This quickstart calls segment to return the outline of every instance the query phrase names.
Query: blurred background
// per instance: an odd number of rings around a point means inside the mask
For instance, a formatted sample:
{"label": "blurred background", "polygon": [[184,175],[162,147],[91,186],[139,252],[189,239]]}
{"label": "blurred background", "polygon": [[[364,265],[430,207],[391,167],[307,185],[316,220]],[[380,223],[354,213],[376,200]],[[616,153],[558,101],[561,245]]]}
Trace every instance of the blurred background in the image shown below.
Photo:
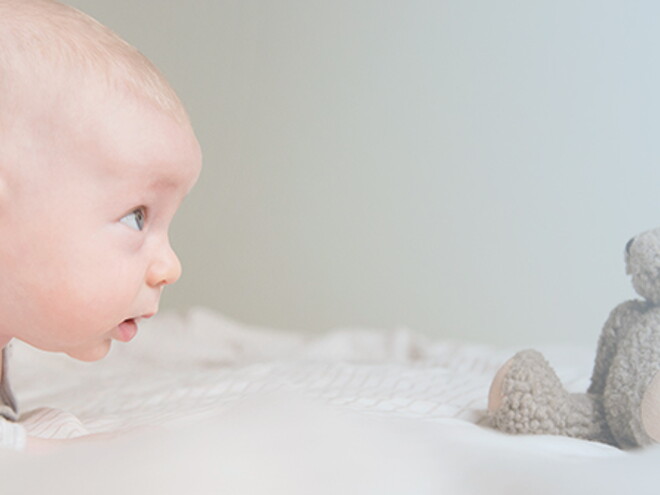
{"label": "blurred background", "polygon": [[660,225],[660,62],[660,4],[652,1],[567,0],[69,0],[71,4],[99,19],[141,50],[162,69],[187,106],[206,158],[203,175],[174,222],[171,240],[184,265],[184,277],[165,292],[163,310],[207,306],[246,323],[318,333],[339,326],[364,326],[388,329],[404,326],[437,338],[505,345],[572,342],[593,346],[611,308],[635,295],[624,272],[623,249],[630,236]]}

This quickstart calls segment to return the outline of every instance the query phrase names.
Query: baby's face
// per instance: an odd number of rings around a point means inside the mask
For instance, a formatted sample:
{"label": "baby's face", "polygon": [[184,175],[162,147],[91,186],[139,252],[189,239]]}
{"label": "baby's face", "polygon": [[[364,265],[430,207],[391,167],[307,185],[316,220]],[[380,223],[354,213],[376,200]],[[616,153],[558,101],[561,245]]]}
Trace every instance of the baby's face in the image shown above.
{"label": "baby's face", "polygon": [[10,207],[0,212],[0,271],[0,337],[15,337],[43,350],[64,352],[76,358],[90,361],[105,357],[113,340],[128,341],[135,335],[138,321],[156,313],[163,288],[179,279],[182,267],[169,242],[168,229],[177,208],[196,181],[201,167],[201,152],[192,130],[158,111],[121,100],[106,99],[92,104],[93,111],[52,113],[32,125],[32,137],[15,145],[18,158],[27,156],[15,181],[7,187]]}

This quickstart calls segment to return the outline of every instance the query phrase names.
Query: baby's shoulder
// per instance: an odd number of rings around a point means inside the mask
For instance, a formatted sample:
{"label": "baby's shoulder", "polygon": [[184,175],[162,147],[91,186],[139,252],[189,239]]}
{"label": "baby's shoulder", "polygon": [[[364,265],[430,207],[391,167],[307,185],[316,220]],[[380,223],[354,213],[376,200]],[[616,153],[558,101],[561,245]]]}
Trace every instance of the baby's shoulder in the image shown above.
{"label": "baby's shoulder", "polygon": [[1,355],[0,368],[0,416],[11,421],[16,421],[18,416],[17,411],[17,406],[9,383],[8,372],[8,359],[9,355],[7,347],[3,347]]}

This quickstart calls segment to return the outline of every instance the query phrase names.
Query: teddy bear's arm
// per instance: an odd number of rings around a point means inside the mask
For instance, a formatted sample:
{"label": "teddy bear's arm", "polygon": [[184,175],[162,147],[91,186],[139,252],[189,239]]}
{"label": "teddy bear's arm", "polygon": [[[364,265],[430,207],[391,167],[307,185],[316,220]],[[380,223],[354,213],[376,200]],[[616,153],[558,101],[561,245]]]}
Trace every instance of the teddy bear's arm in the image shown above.
{"label": "teddy bear's arm", "polygon": [[611,312],[604,326],[599,339],[595,363],[591,379],[591,384],[588,390],[590,394],[602,395],[605,388],[607,377],[615,354],[616,354],[619,343],[623,337],[625,332],[636,324],[636,323],[649,308],[649,303],[641,300],[630,300],[619,305]]}
{"label": "teddy bear's arm", "polygon": [[622,335],[619,341],[617,350],[608,373],[607,381],[603,395],[603,402],[608,425],[619,446],[623,448],[629,448],[648,445],[657,442],[659,427],[657,421],[658,415],[657,388],[657,378],[660,371],[660,307],[655,306],[648,309],[641,318]]}

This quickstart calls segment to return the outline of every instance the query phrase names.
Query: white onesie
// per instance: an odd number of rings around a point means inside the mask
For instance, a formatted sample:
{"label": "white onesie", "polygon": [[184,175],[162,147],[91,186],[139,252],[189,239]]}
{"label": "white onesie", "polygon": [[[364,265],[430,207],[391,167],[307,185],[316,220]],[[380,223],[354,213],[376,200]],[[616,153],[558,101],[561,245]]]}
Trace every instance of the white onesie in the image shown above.
{"label": "white onesie", "polygon": [[16,450],[24,450],[26,442],[26,432],[22,425],[17,423],[18,416],[16,402],[10,388],[8,376],[8,359],[9,355],[8,346],[2,349],[2,377],[0,381],[0,447],[9,448]]}

